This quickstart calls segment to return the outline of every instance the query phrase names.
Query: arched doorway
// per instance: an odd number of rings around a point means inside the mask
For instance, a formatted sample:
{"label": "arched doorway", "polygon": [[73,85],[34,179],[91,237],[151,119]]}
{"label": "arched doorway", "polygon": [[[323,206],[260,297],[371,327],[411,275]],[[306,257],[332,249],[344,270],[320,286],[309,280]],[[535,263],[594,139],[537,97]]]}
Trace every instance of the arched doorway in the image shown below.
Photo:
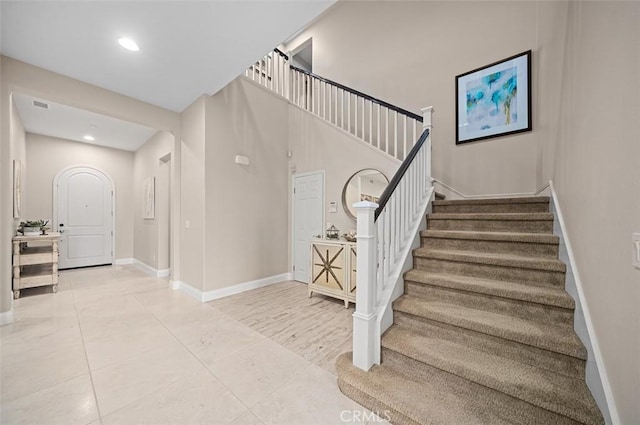
{"label": "arched doorway", "polygon": [[104,172],[88,166],[74,166],[61,171],[55,178],[53,190],[54,212],[53,230],[61,233],[59,248],[59,269],[113,264],[113,256],[115,221],[115,214],[114,187],[112,179]]}

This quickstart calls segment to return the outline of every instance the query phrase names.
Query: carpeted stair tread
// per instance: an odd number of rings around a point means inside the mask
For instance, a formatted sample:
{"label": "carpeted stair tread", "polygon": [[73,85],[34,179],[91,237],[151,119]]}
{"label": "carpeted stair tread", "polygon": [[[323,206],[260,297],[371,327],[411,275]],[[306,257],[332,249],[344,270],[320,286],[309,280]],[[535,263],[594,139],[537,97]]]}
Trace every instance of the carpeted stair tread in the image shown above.
{"label": "carpeted stair tread", "polygon": [[566,272],[566,265],[561,261],[556,259],[537,257],[527,257],[520,255],[513,255],[502,253],[480,253],[473,251],[436,250],[425,247],[414,250],[414,256],[432,259],[481,264],[496,266],[549,271],[554,272]]}
{"label": "carpeted stair tread", "polygon": [[553,213],[433,213],[427,215],[427,218],[431,220],[482,220],[489,221],[487,220],[506,221],[553,221]]}
{"label": "carpeted stair tread", "polygon": [[559,237],[551,234],[527,233],[505,232],[473,231],[437,230],[428,230],[421,231],[421,236],[427,238],[459,239],[468,240],[496,241],[507,242],[537,243],[540,244],[557,244],[559,241]]}
{"label": "carpeted stair tread", "polygon": [[[375,406],[367,405],[366,396],[364,400],[351,392],[349,386],[371,398],[378,400],[383,406],[401,415],[400,419],[393,424],[422,424],[445,425],[454,424],[458,425],[503,424],[507,425],[511,423],[490,411],[483,409],[482,400],[472,400],[465,397],[461,397],[451,391],[438,385],[434,385],[427,381],[416,381],[384,365],[374,366],[368,373],[353,366],[351,353],[344,353],[337,358],[336,367],[340,384],[347,384],[347,389],[340,385],[343,392],[373,411],[380,411],[382,406]],[[402,416],[409,420],[403,420]]]}
{"label": "carpeted stair tread", "polygon": [[393,308],[404,313],[457,326],[463,328],[551,351],[586,360],[586,350],[570,326],[556,326],[523,319],[470,308],[459,305],[436,301],[430,301],[416,297],[403,295],[394,302]]}
{"label": "carpeted stair tread", "polygon": [[486,279],[469,276],[440,273],[435,273],[418,269],[412,269],[404,275],[405,282],[412,282],[458,290],[489,295],[552,306],[569,309],[574,309],[575,303],[563,288],[536,286],[513,282]]}
{"label": "carpeted stair tread", "polygon": [[432,203],[436,206],[453,205],[458,205],[462,204],[469,205],[506,204],[536,203],[549,203],[551,198],[542,196],[544,197],[526,197],[504,198],[471,199],[453,200],[437,200]]}
{"label": "carpeted stair tread", "polygon": [[446,340],[425,336],[394,326],[385,333],[382,339],[382,346],[415,360],[428,364],[476,383],[586,424],[601,424],[601,417],[584,381],[557,374],[496,355],[476,350],[472,348]]}

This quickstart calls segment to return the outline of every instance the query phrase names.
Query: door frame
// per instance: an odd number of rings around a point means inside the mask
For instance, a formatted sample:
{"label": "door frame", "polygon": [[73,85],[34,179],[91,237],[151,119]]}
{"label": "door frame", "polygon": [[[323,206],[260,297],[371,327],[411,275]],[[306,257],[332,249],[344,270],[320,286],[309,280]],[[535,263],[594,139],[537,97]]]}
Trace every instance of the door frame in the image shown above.
{"label": "door frame", "polygon": [[99,168],[92,166],[79,164],[81,165],[74,165],[63,168],[57,173],[53,180],[53,225],[55,230],[58,231],[58,185],[60,177],[65,173],[70,170],[78,168],[84,168],[92,170],[102,174],[107,178],[111,185],[112,227],[113,234],[111,240],[111,259],[112,266],[115,265],[115,260],[116,251],[115,253],[116,239],[116,195],[114,182],[110,175]]}
{"label": "door frame", "polygon": [[326,221],[326,210],[325,206],[326,194],[326,174],[324,169],[316,170],[316,171],[292,174],[290,195],[291,205],[291,221],[290,225],[291,231],[291,238],[290,242],[291,246],[291,268],[292,278],[295,277],[295,272],[293,269],[295,265],[295,201],[294,197],[295,179],[300,177],[304,177],[312,175],[321,175],[323,188],[322,189],[322,227],[324,232]]}

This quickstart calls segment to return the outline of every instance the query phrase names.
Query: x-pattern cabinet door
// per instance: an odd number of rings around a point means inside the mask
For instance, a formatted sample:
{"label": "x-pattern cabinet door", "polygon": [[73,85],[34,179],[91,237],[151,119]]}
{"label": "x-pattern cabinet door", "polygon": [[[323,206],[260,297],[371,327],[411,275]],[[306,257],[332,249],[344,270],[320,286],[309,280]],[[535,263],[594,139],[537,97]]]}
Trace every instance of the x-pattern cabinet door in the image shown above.
{"label": "x-pattern cabinet door", "polygon": [[344,293],[345,289],[345,274],[346,270],[345,251],[345,247],[341,245],[321,244],[314,243],[312,246],[312,284],[339,293]]}

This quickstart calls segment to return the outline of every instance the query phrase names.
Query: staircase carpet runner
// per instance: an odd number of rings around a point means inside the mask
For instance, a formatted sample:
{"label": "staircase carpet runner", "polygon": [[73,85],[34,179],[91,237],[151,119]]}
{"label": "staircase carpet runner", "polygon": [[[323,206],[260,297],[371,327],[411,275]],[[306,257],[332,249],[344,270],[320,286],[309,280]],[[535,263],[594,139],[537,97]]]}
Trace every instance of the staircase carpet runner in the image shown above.
{"label": "staircase carpet runner", "polygon": [[586,350],[573,330],[574,302],[564,289],[566,265],[558,259],[559,238],[552,234],[554,216],[549,211],[549,197],[530,197],[472,200],[435,200],[432,213],[427,216],[427,230],[421,232],[422,246],[414,251],[414,268],[405,274],[405,294],[393,303],[394,323],[382,337],[382,363],[367,372],[354,368],[350,352],[337,358],[338,385],[344,394],[395,424],[590,424],[603,424],[604,420],[585,382]]}

